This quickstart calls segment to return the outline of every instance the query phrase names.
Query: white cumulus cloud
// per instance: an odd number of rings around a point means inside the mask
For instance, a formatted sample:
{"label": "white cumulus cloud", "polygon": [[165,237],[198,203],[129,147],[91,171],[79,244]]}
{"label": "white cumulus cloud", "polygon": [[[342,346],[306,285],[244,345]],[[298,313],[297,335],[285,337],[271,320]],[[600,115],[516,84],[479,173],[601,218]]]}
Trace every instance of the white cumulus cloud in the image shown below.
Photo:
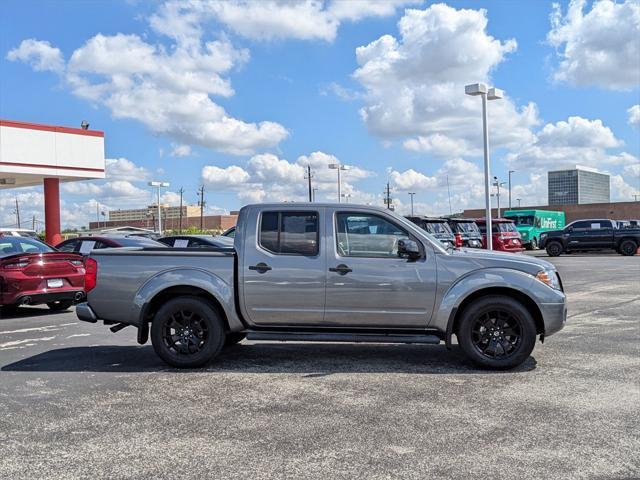
{"label": "white cumulus cloud", "polygon": [[22,41],[18,47],[9,51],[6,58],[11,61],[21,61],[29,64],[35,71],[49,71],[57,73],[63,73],[65,63],[61,50],[51,46],[50,42],[33,39],[27,39]]}
{"label": "white cumulus cloud", "polygon": [[559,64],[554,76],[555,80],[581,86],[597,86],[604,89],[623,90],[631,89],[640,85],[640,10],[640,4],[635,0],[616,2],[609,0],[600,0],[594,1],[590,10],[585,13],[586,0],[572,0],[564,16],[560,5],[555,4],[551,18],[552,28],[547,37],[548,42],[557,49]]}
{"label": "white cumulus cloud", "polygon": [[[464,95],[464,84],[490,80],[490,74],[517,46],[514,39],[498,40],[487,33],[487,18],[485,10],[456,9],[444,4],[435,4],[423,10],[408,9],[398,23],[399,36],[384,35],[369,44],[356,48],[356,57],[359,67],[352,76],[365,88],[364,105],[360,113],[370,131],[387,140],[404,139],[404,146],[411,150],[428,152],[449,158],[476,153],[476,145],[481,145],[481,127],[480,100]],[[536,106],[533,102],[518,109],[509,98],[490,103],[489,112],[492,124],[501,126],[492,133],[492,144],[499,146],[518,145],[531,139],[530,127],[538,123]]]}
{"label": "white cumulus cloud", "polygon": [[628,124],[636,126],[640,126],[640,105],[636,104],[631,107],[627,110],[628,116]]}

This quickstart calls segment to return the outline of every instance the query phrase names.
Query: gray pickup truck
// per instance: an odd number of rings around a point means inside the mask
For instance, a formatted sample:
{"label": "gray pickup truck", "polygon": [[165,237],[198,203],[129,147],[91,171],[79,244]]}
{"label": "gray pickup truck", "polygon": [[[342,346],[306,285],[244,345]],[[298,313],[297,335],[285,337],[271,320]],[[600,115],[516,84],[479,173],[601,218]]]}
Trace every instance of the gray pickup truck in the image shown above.
{"label": "gray pickup truck", "polygon": [[562,329],[566,320],[566,299],[558,273],[550,263],[532,257],[475,250],[445,250],[439,241],[411,222],[385,209],[348,204],[282,203],[245,206],[240,212],[233,249],[163,249],[159,248],[94,250],[86,260],[87,302],[77,305],[78,319],[94,323],[101,320],[115,332],[129,325],[137,327],[139,344],[147,343],[150,331],[154,351],[172,367],[198,367],[213,359],[223,348],[247,338],[251,340],[401,343],[444,344],[451,348],[453,334],[466,357],[481,367],[500,369],[513,368],[529,357],[538,336],[542,339]]}

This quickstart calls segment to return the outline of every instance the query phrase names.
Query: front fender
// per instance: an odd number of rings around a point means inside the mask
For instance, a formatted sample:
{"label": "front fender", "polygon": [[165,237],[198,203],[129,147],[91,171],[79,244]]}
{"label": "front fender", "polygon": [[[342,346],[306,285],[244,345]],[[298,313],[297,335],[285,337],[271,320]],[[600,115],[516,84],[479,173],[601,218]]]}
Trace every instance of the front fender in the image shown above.
{"label": "front fender", "polygon": [[207,270],[194,268],[175,268],[162,271],[147,280],[135,294],[132,306],[131,318],[138,319],[138,324],[143,326],[147,307],[154,297],[161,292],[172,287],[192,287],[204,290],[215,298],[223,310],[232,331],[242,330],[244,327],[235,310],[233,285],[226,282],[221,278]]}
{"label": "front fender", "polygon": [[548,288],[536,280],[531,275],[517,270],[501,268],[488,268],[474,271],[455,281],[444,294],[430,326],[450,335],[454,317],[459,307],[468,296],[480,290],[491,288],[506,288],[517,290],[530,297],[537,303],[540,302],[531,294],[538,290],[533,282],[540,283],[540,287]]}

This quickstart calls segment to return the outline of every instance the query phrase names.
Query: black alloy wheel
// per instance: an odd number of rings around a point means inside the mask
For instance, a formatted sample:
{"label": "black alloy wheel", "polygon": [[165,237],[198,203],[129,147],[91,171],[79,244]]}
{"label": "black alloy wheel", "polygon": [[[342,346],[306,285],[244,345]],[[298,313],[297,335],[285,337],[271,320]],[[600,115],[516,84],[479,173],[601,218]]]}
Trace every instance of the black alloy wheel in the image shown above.
{"label": "black alloy wheel", "polygon": [[197,313],[191,310],[185,309],[181,309],[173,312],[163,324],[163,341],[166,348],[176,355],[192,355],[202,351],[208,339],[209,334],[207,326],[202,317]]}
{"label": "black alloy wheel", "polygon": [[554,257],[558,256],[562,253],[563,249],[562,245],[558,242],[556,241],[552,241],[547,244],[546,250],[548,255],[552,257]]}
{"label": "black alloy wheel", "polygon": [[517,300],[507,296],[499,295],[491,295],[476,299],[463,309],[456,333],[460,347],[469,359],[481,367],[493,369],[509,369],[518,366],[528,358],[534,347],[537,334],[535,322],[531,314],[525,306]]}
{"label": "black alloy wheel", "polygon": [[182,296],[168,301],[160,308],[154,317],[151,327],[151,338],[153,347],[157,355],[171,366],[182,368],[191,368],[201,366],[213,359],[221,350],[225,340],[224,325],[219,315],[209,302],[201,298],[189,296]]}
{"label": "black alloy wheel", "polygon": [[625,256],[634,256],[638,248],[636,244],[633,240],[625,240],[620,244],[619,251],[620,253]]}
{"label": "black alloy wheel", "polygon": [[510,312],[505,310],[498,309],[489,311],[478,316],[473,324],[472,335],[472,342],[481,354],[490,358],[497,359],[507,358],[515,352],[521,343],[521,328],[518,319]]}

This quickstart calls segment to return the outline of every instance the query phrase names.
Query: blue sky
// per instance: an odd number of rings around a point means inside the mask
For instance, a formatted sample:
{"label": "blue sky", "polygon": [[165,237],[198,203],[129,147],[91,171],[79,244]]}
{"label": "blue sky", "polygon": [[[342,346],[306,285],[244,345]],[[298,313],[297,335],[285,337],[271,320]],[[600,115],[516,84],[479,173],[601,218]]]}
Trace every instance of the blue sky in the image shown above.
{"label": "blue sky", "polygon": [[[449,213],[446,178],[450,181],[453,211],[482,206],[480,101],[463,95],[463,84],[484,80],[505,90],[507,99],[489,103],[492,140],[492,172],[506,182],[508,169],[516,170],[512,195],[528,205],[546,202],[546,170],[579,164],[612,173],[612,196],[628,202],[640,187],[640,106],[640,39],[640,6],[634,2],[561,2],[557,8],[545,1],[513,2],[500,1],[435,3],[403,1],[251,2],[154,3],[146,2],[44,2],[8,0],[0,8],[0,118],[73,126],[87,118],[92,127],[104,131],[109,178],[92,186],[67,184],[63,189],[63,224],[82,225],[94,216],[96,200],[107,209],[135,207],[152,203],[146,180],[153,178],[172,182],[164,200],[175,203],[177,189],[183,186],[187,203],[195,203],[197,188],[204,183],[209,212],[234,210],[251,201],[305,199],[304,167],[311,162],[319,200],[336,199],[335,173],[325,165],[336,160],[353,168],[345,174],[343,190],[352,201],[381,204],[384,184],[390,181],[398,210],[404,213],[412,190],[419,210],[431,214]],[[0,225],[14,222],[10,202],[17,193],[24,209],[42,217],[40,189],[1,191]]]}

